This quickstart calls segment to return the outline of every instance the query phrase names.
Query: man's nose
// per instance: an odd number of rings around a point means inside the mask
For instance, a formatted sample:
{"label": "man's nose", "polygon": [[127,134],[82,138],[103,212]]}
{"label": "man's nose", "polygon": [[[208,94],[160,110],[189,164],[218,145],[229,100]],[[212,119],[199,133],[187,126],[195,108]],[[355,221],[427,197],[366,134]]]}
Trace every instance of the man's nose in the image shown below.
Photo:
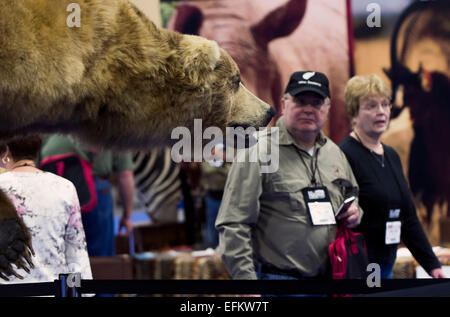
{"label": "man's nose", "polygon": [[302,105],[300,108],[305,112],[312,112],[316,109],[315,108],[310,102],[306,102],[308,103]]}

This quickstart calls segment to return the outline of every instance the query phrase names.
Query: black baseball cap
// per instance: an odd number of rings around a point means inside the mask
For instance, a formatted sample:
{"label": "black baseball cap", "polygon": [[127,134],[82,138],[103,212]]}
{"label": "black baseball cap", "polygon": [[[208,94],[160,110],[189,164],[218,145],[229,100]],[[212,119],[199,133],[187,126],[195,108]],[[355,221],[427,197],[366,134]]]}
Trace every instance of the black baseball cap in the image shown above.
{"label": "black baseball cap", "polygon": [[286,88],[285,93],[289,93],[290,95],[294,96],[302,92],[309,91],[316,92],[324,98],[330,97],[329,81],[326,75],[320,72],[310,71],[301,71],[297,72],[294,72],[291,76],[288,84]]}

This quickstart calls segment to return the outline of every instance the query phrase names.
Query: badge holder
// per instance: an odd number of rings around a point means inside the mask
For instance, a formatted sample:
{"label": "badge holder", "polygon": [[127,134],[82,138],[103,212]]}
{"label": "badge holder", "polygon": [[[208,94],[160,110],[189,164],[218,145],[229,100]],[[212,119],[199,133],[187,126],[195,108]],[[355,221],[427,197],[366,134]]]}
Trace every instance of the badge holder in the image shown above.
{"label": "badge holder", "polygon": [[314,226],[321,225],[332,225],[337,223],[335,218],[333,209],[327,188],[325,187],[307,187],[302,190],[306,207],[310,216],[311,221]]}
{"label": "badge holder", "polygon": [[394,209],[390,209],[389,212],[389,219],[386,223],[385,240],[385,244],[388,245],[399,244],[401,241],[401,227],[400,214],[401,210],[398,208]]}
{"label": "badge holder", "polygon": [[386,228],[385,243],[386,245],[399,244],[401,241],[401,221],[390,221],[386,222]]}

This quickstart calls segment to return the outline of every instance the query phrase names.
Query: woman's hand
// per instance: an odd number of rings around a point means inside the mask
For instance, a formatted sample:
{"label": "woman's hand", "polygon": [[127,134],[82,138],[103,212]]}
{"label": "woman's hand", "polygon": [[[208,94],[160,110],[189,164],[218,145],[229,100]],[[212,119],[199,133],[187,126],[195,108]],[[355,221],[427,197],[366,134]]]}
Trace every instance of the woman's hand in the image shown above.
{"label": "woman's hand", "polygon": [[446,277],[443,272],[441,268],[437,268],[433,270],[430,273],[430,275],[434,278],[446,278]]}

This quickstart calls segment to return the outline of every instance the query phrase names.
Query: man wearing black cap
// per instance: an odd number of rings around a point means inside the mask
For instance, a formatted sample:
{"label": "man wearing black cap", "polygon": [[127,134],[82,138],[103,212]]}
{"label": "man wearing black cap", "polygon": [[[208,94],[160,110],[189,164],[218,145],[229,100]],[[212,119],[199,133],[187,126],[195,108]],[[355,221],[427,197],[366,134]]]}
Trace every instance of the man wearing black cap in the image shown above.
{"label": "man wearing black cap", "polygon": [[308,71],[306,72],[295,72],[291,77],[285,91],[285,94],[282,100],[282,108],[283,118],[285,126],[298,145],[302,146],[305,150],[309,151],[313,148],[320,131],[327,119],[330,106],[330,98],[329,83],[327,78],[323,73]]}
{"label": "man wearing black cap", "polygon": [[[335,214],[344,198],[340,188],[332,183],[335,179],[341,178],[349,180],[355,187],[357,184],[349,164],[337,145],[324,135],[321,130],[327,119],[330,106],[330,95],[328,78],[324,74],[312,71],[294,72],[291,77],[282,100],[282,116],[278,119],[276,127],[257,136],[259,141],[273,142],[272,134],[278,133],[279,168],[275,172],[263,173],[260,162],[234,162],[230,170],[216,224],[220,236],[219,251],[226,267],[233,279],[291,279],[324,278],[329,276],[330,270],[328,246],[336,237],[336,221]],[[342,219],[348,227],[356,227],[363,216],[356,201],[347,211],[338,215],[336,219]],[[256,147],[243,150],[251,157]]]}

